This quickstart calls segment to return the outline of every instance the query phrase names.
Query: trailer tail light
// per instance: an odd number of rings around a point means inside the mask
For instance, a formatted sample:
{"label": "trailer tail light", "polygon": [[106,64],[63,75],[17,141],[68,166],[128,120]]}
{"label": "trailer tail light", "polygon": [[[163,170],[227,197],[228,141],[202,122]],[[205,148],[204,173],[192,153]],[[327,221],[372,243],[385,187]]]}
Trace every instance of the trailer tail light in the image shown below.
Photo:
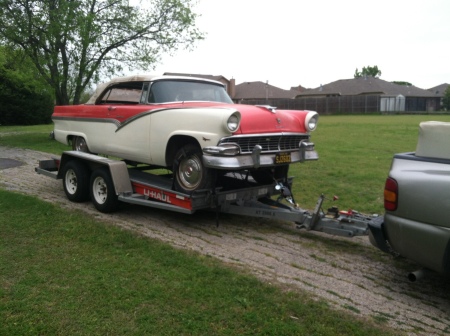
{"label": "trailer tail light", "polygon": [[391,211],[395,211],[397,209],[398,203],[398,185],[396,181],[392,178],[387,178],[385,185],[384,194],[384,206],[385,210]]}

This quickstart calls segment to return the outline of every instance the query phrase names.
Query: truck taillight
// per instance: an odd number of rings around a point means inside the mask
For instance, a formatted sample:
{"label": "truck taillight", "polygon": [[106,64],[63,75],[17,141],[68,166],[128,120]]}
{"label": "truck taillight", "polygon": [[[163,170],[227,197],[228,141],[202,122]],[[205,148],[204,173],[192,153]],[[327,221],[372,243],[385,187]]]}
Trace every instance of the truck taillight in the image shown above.
{"label": "truck taillight", "polygon": [[385,184],[384,195],[384,206],[385,210],[391,211],[395,211],[397,209],[398,203],[398,185],[396,181],[392,178],[388,177]]}

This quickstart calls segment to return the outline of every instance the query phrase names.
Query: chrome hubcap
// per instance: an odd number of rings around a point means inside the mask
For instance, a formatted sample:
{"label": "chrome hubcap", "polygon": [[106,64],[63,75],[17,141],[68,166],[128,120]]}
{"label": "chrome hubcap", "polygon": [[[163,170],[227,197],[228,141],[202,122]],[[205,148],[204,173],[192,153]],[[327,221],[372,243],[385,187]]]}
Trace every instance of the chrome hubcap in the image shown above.
{"label": "chrome hubcap", "polygon": [[179,179],[181,183],[185,189],[194,189],[200,184],[202,177],[202,165],[197,156],[192,156],[182,161],[179,168]]}
{"label": "chrome hubcap", "polygon": [[80,137],[77,137],[75,140],[75,150],[78,151],[84,152],[88,152],[88,149],[87,144],[84,138]]}

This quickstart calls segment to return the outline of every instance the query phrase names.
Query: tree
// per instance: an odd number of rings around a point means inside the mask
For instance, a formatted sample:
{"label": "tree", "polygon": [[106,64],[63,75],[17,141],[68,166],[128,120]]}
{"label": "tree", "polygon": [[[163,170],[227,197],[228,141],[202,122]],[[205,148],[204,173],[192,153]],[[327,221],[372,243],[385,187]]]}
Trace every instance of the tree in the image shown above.
{"label": "tree", "polygon": [[357,67],[354,74],[354,78],[364,77],[365,76],[369,76],[374,77],[381,76],[381,72],[376,65],[372,67],[371,66],[363,67],[362,71],[360,72],[359,72]]}
{"label": "tree", "polygon": [[96,81],[123,71],[124,66],[130,69],[147,69],[155,64],[163,52],[172,52],[181,47],[191,48],[194,42],[204,37],[195,26],[196,15],[192,10],[191,0],[151,0],[143,1],[135,0],[136,6],[131,5],[129,0],[0,0],[0,42],[21,48],[32,61],[40,74],[54,90],[57,104],[79,103],[82,94],[92,81]]}
{"label": "tree", "polygon": [[412,86],[412,83],[404,81],[393,81],[391,82],[398,85],[407,86]]}
{"label": "tree", "polygon": [[448,86],[447,86],[446,90],[445,90],[442,102],[443,106],[445,110],[450,111],[450,85]]}
{"label": "tree", "polygon": [[30,125],[50,123],[54,104],[54,97],[51,87],[44,81],[35,68],[27,55],[22,50],[15,50],[4,47],[0,47],[0,125]]}

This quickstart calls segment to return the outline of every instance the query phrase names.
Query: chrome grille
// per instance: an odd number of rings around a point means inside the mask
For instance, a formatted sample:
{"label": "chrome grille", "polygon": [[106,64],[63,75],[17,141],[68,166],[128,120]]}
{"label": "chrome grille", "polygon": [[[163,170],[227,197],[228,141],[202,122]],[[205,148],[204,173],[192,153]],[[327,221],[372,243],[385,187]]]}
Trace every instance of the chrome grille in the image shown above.
{"label": "chrome grille", "polygon": [[255,145],[261,145],[263,153],[284,151],[295,150],[299,148],[299,144],[301,140],[309,140],[309,135],[258,135],[256,136],[237,136],[233,137],[225,138],[220,141],[219,145],[227,143],[236,143],[240,146],[242,154],[251,153]]}

